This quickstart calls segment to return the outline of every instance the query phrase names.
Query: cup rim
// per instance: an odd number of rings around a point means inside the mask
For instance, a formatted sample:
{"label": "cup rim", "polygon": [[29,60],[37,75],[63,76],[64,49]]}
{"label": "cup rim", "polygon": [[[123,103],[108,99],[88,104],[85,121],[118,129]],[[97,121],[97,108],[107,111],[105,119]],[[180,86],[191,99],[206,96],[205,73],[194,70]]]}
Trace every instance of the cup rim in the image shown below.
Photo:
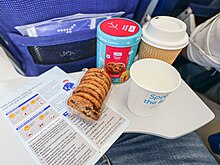
{"label": "cup rim", "polygon": [[174,30],[164,29],[160,27],[155,27],[158,28],[158,29],[163,31],[166,32],[184,32],[182,31],[186,32],[187,27],[185,23],[181,20],[177,18],[169,16],[157,16],[155,17],[154,17],[149,21],[153,20],[154,22],[154,20],[159,18],[159,17],[163,19],[166,18],[167,20],[171,20],[179,23],[179,24],[182,28],[183,29],[178,29]]}
{"label": "cup rim", "polygon": [[161,49],[172,50],[181,49],[188,45],[189,41],[188,33],[184,32],[185,33],[184,38],[180,39],[182,40],[171,42],[163,42],[159,40],[153,38],[148,34],[147,33],[145,29],[146,29],[149,24],[149,22],[148,22],[144,24],[142,28],[142,32],[141,39],[146,43],[153,46]]}
{"label": "cup rim", "polygon": [[[161,60],[149,58],[147,59],[141,59],[133,63],[130,69],[130,78],[140,87],[145,90],[156,93],[164,94],[168,93],[167,94],[172,92],[179,88],[180,84],[181,86],[182,79],[178,71],[171,65]],[[178,78],[178,82],[175,88],[168,90],[153,90],[146,87],[145,87],[139,83],[133,78],[132,71],[135,65],[138,65],[136,64],[144,61],[153,61],[161,63],[164,65],[165,65],[172,69],[176,73]]]}

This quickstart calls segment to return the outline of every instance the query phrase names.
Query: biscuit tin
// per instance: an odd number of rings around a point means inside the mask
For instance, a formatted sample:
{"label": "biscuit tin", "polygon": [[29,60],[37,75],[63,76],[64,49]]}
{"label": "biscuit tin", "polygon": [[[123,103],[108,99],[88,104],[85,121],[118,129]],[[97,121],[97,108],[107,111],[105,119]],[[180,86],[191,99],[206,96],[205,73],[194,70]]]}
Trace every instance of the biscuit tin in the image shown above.
{"label": "biscuit tin", "polygon": [[129,71],[131,66],[134,61],[136,54],[141,35],[141,29],[140,25],[132,20],[124,18],[113,18],[102,21],[98,26],[97,29],[97,54],[96,67],[99,68],[104,67],[106,71],[110,76],[113,83],[121,83],[125,81],[129,78]]}

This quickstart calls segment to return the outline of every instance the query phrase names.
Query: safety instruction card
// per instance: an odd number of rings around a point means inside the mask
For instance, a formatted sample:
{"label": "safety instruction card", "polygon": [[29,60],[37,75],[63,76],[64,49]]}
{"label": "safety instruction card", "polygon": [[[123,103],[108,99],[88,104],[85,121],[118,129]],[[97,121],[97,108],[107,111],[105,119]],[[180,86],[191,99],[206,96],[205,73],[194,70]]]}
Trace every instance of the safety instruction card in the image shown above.
{"label": "safety instruction card", "polygon": [[119,137],[129,125],[130,121],[117,111],[108,106],[104,106],[102,115],[98,122],[88,122],[76,116],[70,115],[67,105],[67,100],[73,89],[77,86],[78,80],[73,78],[57,67],[54,67],[37,78],[14,91],[4,98],[1,98],[0,107],[1,112],[14,132],[16,136],[36,163],[37,164],[49,164],[58,165],[63,164],[68,165],[73,164],[75,165],[80,164],[95,164],[99,159]]}

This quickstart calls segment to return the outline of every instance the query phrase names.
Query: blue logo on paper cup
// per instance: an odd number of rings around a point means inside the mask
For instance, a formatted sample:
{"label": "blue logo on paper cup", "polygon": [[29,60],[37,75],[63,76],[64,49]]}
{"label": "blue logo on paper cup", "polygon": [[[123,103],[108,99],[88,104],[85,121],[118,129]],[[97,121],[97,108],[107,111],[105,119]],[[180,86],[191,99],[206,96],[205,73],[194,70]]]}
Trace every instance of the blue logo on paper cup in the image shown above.
{"label": "blue logo on paper cup", "polygon": [[168,95],[168,94],[161,95],[155,94],[151,94],[148,98],[144,99],[144,103],[148,105],[152,105],[151,109],[152,108],[153,108],[157,106],[163,102],[164,102],[166,98]]}

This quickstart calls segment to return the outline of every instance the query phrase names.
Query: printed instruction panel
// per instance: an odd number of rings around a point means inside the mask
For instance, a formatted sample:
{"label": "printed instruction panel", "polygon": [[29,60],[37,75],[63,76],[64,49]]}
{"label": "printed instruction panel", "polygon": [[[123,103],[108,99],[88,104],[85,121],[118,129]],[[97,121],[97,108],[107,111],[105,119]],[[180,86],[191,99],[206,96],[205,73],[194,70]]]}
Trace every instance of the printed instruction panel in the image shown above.
{"label": "printed instruction panel", "polygon": [[95,164],[124,131],[131,122],[115,110],[107,106],[104,107],[102,115],[98,122],[89,122],[77,116],[71,115],[66,105],[67,100],[73,89],[77,86],[78,82],[77,78],[74,79],[57,67],[53,68],[32,81],[26,84],[7,96],[1,99],[0,108],[1,112],[14,132],[34,161],[38,164],[49,164],[58,165],[62,164],[69,165]]}

